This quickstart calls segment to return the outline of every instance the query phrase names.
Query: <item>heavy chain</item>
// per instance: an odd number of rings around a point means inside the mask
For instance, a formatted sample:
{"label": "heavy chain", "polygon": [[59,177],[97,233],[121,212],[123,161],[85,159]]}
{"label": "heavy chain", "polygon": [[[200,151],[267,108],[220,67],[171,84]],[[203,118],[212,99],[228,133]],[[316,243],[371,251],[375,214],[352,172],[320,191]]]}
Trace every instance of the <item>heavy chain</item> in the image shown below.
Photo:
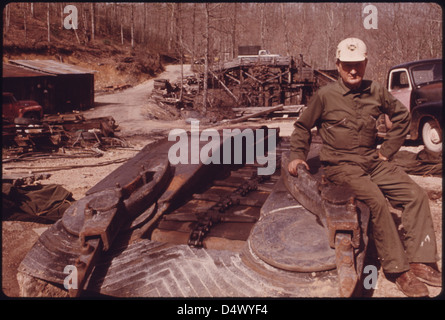
{"label": "heavy chain", "polygon": [[231,194],[223,197],[206,212],[198,214],[198,220],[189,237],[188,245],[192,247],[202,247],[204,238],[215,224],[225,221],[236,222],[256,222],[255,218],[251,216],[237,216],[224,214],[228,209],[239,204],[240,202],[240,197],[244,197],[252,191],[258,190],[258,185],[271,177],[267,176],[259,176],[254,173],[250,180],[247,181],[242,184]]}

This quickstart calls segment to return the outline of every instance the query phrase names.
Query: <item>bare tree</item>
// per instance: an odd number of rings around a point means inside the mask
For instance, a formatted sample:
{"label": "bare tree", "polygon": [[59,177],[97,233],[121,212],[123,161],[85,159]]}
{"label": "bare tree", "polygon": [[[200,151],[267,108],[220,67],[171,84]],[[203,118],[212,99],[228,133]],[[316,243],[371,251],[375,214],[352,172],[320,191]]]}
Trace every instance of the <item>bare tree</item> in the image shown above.
{"label": "bare tree", "polygon": [[131,46],[133,49],[135,44],[134,41],[134,5],[133,3],[130,5],[131,9]]}
{"label": "bare tree", "polygon": [[207,110],[208,83],[209,63],[209,52],[210,22],[210,5],[209,3],[205,3],[205,32],[204,36],[205,40],[205,53],[204,57],[205,61],[204,72],[204,80],[203,105],[204,111]]}
{"label": "bare tree", "polygon": [[124,25],[123,16],[123,8],[121,5],[120,10],[121,14],[120,25],[121,44],[122,45],[124,45],[124,36],[123,23]]}
{"label": "bare tree", "polygon": [[62,2],[59,3],[60,21],[60,26],[63,27],[64,23],[64,3]]}
{"label": "bare tree", "polygon": [[232,5],[234,6],[233,11],[232,30],[231,36],[232,44],[232,58],[235,58],[236,54],[237,33],[237,18],[238,6],[236,2]]}
{"label": "bare tree", "polygon": [[25,3],[21,5],[23,6],[22,8],[23,12],[24,26],[25,40],[25,44],[27,41],[27,12],[26,8],[27,4]]}
{"label": "bare tree", "polygon": [[91,22],[91,38],[94,42],[95,38],[95,5],[93,1],[91,4]]}
{"label": "bare tree", "polygon": [[281,8],[281,12],[284,28],[285,41],[286,49],[286,53],[289,57],[291,55],[290,52],[289,32],[288,26],[287,19],[285,11],[284,4],[282,3],[280,4]]}
{"label": "bare tree", "polygon": [[5,15],[4,25],[5,27],[5,32],[7,33],[9,29],[10,21],[11,4],[7,4],[5,7],[4,13]]}
{"label": "bare tree", "polygon": [[51,41],[51,34],[50,17],[50,3],[47,3],[47,39],[49,44]]}
{"label": "bare tree", "polygon": [[261,46],[262,48],[266,48],[265,38],[266,34],[266,26],[265,3],[263,3],[260,5],[261,15],[260,19],[261,23]]}
{"label": "bare tree", "polygon": [[195,52],[196,48],[195,43],[196,24],[196,20],[197,4],[195,3],[193,3],[192,25],[192,33],[191,56],[191,61],[192,65],[194,63],[196,58],[195,57],[196,53]]}

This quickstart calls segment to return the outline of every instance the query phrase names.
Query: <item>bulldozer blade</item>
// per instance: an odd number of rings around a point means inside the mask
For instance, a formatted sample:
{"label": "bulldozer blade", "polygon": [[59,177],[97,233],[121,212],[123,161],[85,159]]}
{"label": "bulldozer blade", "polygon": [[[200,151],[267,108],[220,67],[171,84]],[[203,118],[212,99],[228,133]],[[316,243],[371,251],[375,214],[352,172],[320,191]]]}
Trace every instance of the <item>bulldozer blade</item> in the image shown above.
{"label": "bulldozer blade", "polygon": [[59,220],[45,231],[39,238],[32,248],[25,257],[19,266],[18,271],[25,273],[39,279],[61,285],[68,274],[64,271],[67,266],[74,266],[77,258],[79,257],[82,251],[82,246],[80,238],[68,232],[64,227],[61,220]]}

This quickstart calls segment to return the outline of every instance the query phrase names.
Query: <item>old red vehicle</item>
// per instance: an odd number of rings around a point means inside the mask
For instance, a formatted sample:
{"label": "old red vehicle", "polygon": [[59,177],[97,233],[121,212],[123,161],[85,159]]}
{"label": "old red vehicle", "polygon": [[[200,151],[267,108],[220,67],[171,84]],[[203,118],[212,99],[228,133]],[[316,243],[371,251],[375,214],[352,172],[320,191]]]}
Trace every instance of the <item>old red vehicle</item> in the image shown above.
{"label": "old red vehicle", "polygon": [[10,122],[14,122],[18,117],[18,119],[35,120],[39,120],[43,118],[43,110],[42,106],[35,101],[31,100],[17,100],[12,93],[8,92],[3,92],[2,115],[2,119]]}

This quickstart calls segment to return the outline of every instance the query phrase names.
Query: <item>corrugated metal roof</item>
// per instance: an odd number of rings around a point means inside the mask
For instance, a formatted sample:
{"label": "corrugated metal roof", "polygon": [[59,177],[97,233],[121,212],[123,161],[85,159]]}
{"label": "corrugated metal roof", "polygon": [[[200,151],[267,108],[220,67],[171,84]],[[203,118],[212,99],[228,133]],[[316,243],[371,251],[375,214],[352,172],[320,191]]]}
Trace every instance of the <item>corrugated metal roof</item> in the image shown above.
{"label": "corrugated metal roof", "polygon": [[50,74],[37,71],[38,70],[33,70],[16,65],[7,64],[3,64],[2,69],[2,77],[5,78],[15,78],[30,77],[55,76]]}
{"label": "corrugated metal roof", "polygon": [[63,63],[53,60],[10,60],[10,64],[11,63],[29,68],[35,70],[52,74],[90,74],[96,72],[96,71],[69,64]]}

